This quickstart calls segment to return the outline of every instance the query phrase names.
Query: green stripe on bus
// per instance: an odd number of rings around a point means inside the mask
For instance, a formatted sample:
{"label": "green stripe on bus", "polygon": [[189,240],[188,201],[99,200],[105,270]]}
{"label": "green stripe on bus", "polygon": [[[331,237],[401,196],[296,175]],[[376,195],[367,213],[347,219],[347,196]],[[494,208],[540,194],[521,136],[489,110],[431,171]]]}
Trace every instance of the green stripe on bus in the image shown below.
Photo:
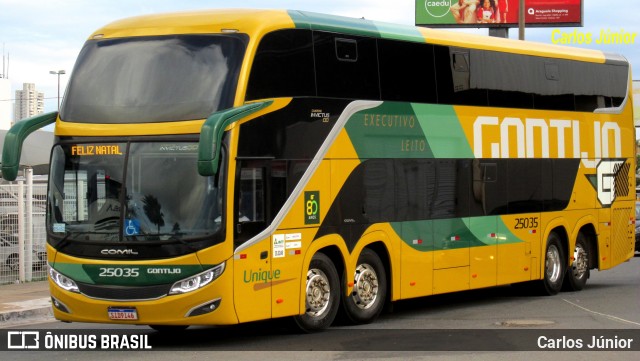
{"label": "green stripe on bus", "polygon": [[345,128],[357,154],[360,159],[375,158],[433,158],[433,153],[429,146],[423,130],[410,104],[406,103],[384,102],[380,106],[354,114],[346,123]]}
{"label": "green stripe on bus", "polygon": [[425,42],[424,38],[419,31],[415,27],[354,18],[299,11],[288,11],[289,15],[295,24],[296,28],[300,28],[331,32],[335,32],[353,35],[380,38],[399,40],[418,42]]}
{"label": "green stripe on bus", "polygon": [[465,133],[455,112],[453,106],[445,105],[421,104],[411,104],[414,112],[417,116],[423,131],[435,158],[455,158],[470,159],[474,158],[474,154],[470,146]]}
{"label": "green stripe on bus", "polygon": [[357,113],[350,118],[345,127],[357,153],[360,158],[447,158],[474,159],[474,154],[452,105],[417,104],[390,102],[384,102],[378,107]]}
{"label": "green stripe on bus", "polygon": [[374,22],[382,38],[388,39],[405,41],[418,42],[424,43],[426,41],[424,37],[418,30],[416,27],[399,25],[395,24],[380,22]]}
{"label": "green stripe on bus", "polygon": [[288,11],[289,15],[295,23],[296,28],[308,29],[344,33],[354,35],[373,37],[381,37],[375,25],[372,21],[361,19],[357,19],[310,12],[292,11]]}
{"label": "green stripe on bus", "polygon": [[524,242],[510,232],[499,216],[441,219],[420,221],[394,222],[390,223],[397,235],[401,237],[402,241],[414,249],[423,252],[477,247],[518,243]]}
{"label": "green stripe on bus", "polygon": [[171,284],[201,272],[205,269],[199,265],[140,265],[102,264],[98,265],[80,264],[73,264],[56,262],[53,267],[54,269],[77,282],[100,285],[129,286],[141,286],[167,284]]}

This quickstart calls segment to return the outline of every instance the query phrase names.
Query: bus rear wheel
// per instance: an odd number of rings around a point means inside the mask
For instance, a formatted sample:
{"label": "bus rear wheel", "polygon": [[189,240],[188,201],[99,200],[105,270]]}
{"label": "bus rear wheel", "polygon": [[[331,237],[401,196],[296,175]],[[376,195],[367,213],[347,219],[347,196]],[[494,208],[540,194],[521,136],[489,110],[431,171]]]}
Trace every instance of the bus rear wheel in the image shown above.
{"label": "bus rear wheel", "polygon": [[589,258],[590,257],[589,250],[589,243],[587,238],[581,231],[578,235],[574,249],[573,256],[573,263],[567,270],[564,281],[563,289],[570,291],[579,291],[584,288],[590,275]]}
{"label": "bus rear wheel", "polygon": [[565,271],[565,258],[560,237],[555,233],[551,233],[547,241],[547,245],[545,255],[544,279],[541,281],[542,283],[543,292],[548,295],[555,295],[561,290]]}
{"label": "bus rear wheel", "polygon": [[340,295],[339,278],[333,262],[325,255],[321,253],[317,253],[311,260],[307,274],[305,289],[305,313],[294,317],[294,320],[299,328],[306,332],[313,332],[328,328],[332,323],[337,313],[340,301]]}
{"label": "bus rear wheel", "polygon": [[387,289],[386,273],[383,264],[377,254],[369,249],[364,249],[358,259],[356,269],[353,278],[353,291],[349,296],[343,298],[343,309],[348,319],[354,323],[369,323],[376,319],[382,310],[384,306]]}

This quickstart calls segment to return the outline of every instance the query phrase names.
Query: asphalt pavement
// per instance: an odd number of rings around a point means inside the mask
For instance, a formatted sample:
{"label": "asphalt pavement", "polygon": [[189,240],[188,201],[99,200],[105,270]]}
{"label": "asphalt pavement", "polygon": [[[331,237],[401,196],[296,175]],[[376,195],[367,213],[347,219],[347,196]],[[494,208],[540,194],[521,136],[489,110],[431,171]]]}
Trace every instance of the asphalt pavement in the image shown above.
{"label": "asphalt pavement", "polygon": [[40,281],[38,282],[33,282],[3,285],[0,285],[0,328],[8,328],[17,325],[38,322],[49,322],[54,320],[49,292],[49,286],[47,281]]}

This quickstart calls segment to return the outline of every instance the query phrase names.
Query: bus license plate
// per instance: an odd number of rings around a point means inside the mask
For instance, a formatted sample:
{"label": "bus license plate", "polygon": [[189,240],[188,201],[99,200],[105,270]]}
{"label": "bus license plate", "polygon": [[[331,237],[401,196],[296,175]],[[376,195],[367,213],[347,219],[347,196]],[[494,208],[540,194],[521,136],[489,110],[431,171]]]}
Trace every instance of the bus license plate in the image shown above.
{"label": "bus license plate", "polygon": [[111,320],[138,320],[137,310],[132,307],[108,307],[108,315]]}

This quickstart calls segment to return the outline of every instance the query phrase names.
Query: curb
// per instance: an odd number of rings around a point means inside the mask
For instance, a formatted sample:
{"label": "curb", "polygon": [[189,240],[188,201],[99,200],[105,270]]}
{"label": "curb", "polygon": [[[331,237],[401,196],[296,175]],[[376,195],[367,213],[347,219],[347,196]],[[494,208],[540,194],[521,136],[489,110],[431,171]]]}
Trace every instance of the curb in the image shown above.
{"label": "curb", "polygon": [[10,303],[6,303],[2,304],[16,309],[13,310],[0,312],[0,328],[5,328],[28,323],[54,321],[50,297],[27,301]]}

